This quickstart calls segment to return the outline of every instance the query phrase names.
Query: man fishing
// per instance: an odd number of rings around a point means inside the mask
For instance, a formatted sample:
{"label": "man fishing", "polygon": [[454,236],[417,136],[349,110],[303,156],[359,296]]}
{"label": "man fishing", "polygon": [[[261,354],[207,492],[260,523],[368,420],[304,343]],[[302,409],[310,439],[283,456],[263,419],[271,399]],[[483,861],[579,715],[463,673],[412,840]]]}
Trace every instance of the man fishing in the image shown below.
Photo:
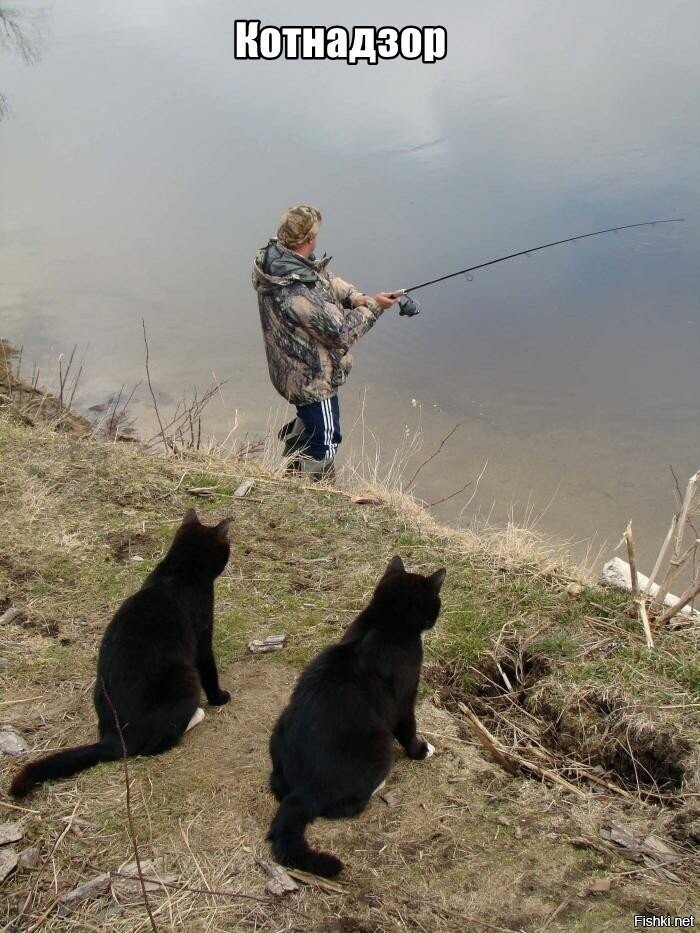
{"label": "man fishing", "polygon": [[370,297],[328,270],[331,257],[315,258],[315,248],[322,218],[317,208],[302,204],[288,209],[281,217],[276,237],[257,252],[253,270],[253,285],[256,290],[270,375],[273,385],[281,395],[297,408],[297,417],[282,428],[278,435],[285,445],[285,457],[295,455],[288,468],[303,473],[316,481],[334,476],[334,458],[341,440],[339,409],[337,390],[346,380],[352,365],[350,347],[374,325],[381,314],[398,300],[399,296],[384,291]]}

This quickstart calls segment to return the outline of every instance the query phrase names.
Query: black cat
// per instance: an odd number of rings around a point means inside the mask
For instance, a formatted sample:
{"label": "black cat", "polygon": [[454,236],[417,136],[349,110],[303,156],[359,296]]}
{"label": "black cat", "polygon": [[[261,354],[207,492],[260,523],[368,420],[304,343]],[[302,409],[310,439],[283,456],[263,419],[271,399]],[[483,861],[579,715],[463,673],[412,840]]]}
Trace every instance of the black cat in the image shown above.
{"label": "black cat", "polygon": [[205,716],[199,705],[201,685],[211,705],[222,705],[230,701],[230,692],[220,689],[212,645],[214,594],[214,579],[223,572],[229,557],[228,518],[213,527],[201,524],[194,509],[189,509],[177,531],[167,555],[148,576],[140,590],[125,600],[107,627],[100,646],[94,695],[100,740],[93,744],[61,750],[26,765],[14,778],[10,793],[21,798],[47,779],[66,777],[102,762],[120,759],[124,753],[115,720],[115,709],[128,755],[156,755],[176,745],[187,729]]}
{"label": "black cat", "polygon": [[400,557],[392,558],[366,609],[353,621],[341,640],[325,649],[302,671],[289,703],[277,721],[269,744],[273,768],[269,786],[281,804],[267,834],[275,857],[280,863],[331,878],[343,868],[343,863],[332,854],[310,850],[304,836],[306,826],[318,817],[335,818],[359,815],[389,773],[393,760],[392,743],[397,738],[411,759],[423,760],[434,752],[433,747],[416,734],[415,703],[423,656],[421,633],[435,624],[441,607],[439,593],[447,571],[442,568],[428,577],[406,572]]}

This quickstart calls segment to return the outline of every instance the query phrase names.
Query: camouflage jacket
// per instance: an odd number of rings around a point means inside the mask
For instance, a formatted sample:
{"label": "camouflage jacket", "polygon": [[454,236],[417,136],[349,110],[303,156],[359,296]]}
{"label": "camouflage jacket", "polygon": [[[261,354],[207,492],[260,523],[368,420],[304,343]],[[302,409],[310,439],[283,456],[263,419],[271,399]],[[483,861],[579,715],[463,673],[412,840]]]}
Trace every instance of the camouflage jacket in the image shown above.
{"label": "camouflage jacket", "polygon": [[353,343],[372,327],[383,311],[373,302],[352,309],[352,301],[362,292],[327,270],[330,257],[321,259],[305,259],[286,249],[272,239],[267,246],[259,250],[255,259],[252,277],[254,287],[257,292],[260,315],[271,381],[279,393],[293,404],[302,405],[325,399],[333,395],[345,381],[352,365],[352,357],[349,350]]}

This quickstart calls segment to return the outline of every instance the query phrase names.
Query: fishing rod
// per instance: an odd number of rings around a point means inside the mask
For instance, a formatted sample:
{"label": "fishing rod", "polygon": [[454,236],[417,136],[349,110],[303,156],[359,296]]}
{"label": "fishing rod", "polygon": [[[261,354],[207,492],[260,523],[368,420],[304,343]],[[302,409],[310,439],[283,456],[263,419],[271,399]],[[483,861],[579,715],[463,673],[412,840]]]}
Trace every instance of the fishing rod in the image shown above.
{"label": "fishing rod", "polygon": [[555,241],[519,251],[472,266],[401,290],[399,304],[399,314],[405,316],[413,316],[420,313],[420,307],[415,299],[408,297],[409,293],[460,275],[467,275],[475,271],[501,262],[548,248],[586,238],[633,228],[669,223],[684,222],[685,218],[672,218],[625,225],[592,232]]}

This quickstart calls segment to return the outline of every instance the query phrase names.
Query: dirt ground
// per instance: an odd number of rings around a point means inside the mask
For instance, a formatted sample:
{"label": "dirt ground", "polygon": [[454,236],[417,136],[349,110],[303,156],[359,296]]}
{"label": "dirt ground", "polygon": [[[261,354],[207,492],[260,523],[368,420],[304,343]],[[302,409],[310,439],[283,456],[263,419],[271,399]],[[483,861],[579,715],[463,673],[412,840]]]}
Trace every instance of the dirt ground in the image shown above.
{"label": "dirt ground", "polygon": [[[396,764],[384,792],[391,805],[378,795],[360,818],[344,821],[319,821],[307,830],[314,844],[340,855],[347,867],[332,887],[307,885],[276,904],[264,895],[265,877],[255,858],[270,858],[264,837],[276,805],[266,786],[268,772],[267,739],[294,681],[296,670],[275,657],[264,656],[234,663],[221,677],[234,696],[228,707],[207,710],[205,721],[186,736],[180,747],[157,759],[130,762],[133,817],[142,858],[163,856],[180,881],[201,891],[211,888],[261,898],[257,901],[181,892],[151,892],[156,921],[163,929],[371,931],[428,930],[615,930],[631,926],[633,913],[684,915],[697,909],[697,890],[684,874],[682,883],[670,883],[608,849],[599,832],[610,819],[651,833],[664,823],[662,810],[619,805],[602,793],[575,800],[563,790],[507,773],[467,739],[458,720],[425,697],[419,708],[419,727],[437,748],[433,759],[411,763],[397,746]],[[131,848],[124,811],[124,775],[119,765],[110,763],[66,782],[56,782],[27,801],[26,840],[45,840],[46,845],[73,820],[79,834],[67,833],[53,857],[54,869],[40,883],[46,897],[119,862],[130,861]],[[51,917],[49,929],[149,929],[137,892],[126,900],[92,899],[65,918]],[[90,703],[88,693],[77,685],[62,714],[75,724],[60,730],[62,744],[89,736]],[[18,873],[7,896],[17,906],[38,873]],[[35,712],[14,720],[20,726],[37,725]]]}

